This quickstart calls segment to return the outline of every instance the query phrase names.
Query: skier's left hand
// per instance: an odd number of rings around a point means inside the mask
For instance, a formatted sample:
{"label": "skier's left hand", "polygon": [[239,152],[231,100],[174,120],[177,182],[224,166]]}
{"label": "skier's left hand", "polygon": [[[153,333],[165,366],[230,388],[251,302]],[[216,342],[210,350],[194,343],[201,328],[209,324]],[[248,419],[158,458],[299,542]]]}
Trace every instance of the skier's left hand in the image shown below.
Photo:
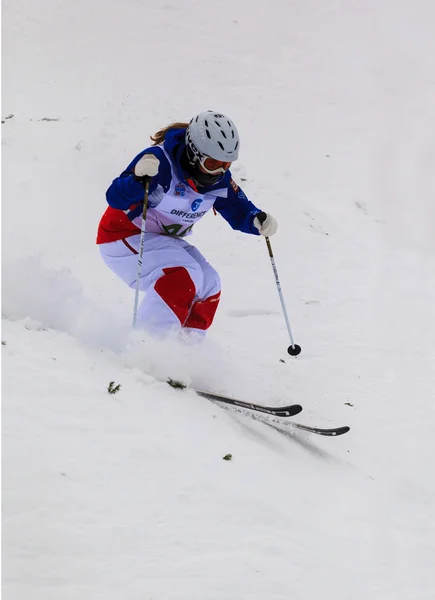
{"label": "skier's left hand", "polygon": [[271,215],[264,212],[260,212],[255,216],[253,223],[258,230],[261,235],[269,237],[276,233],[278,226],[276,219]]}

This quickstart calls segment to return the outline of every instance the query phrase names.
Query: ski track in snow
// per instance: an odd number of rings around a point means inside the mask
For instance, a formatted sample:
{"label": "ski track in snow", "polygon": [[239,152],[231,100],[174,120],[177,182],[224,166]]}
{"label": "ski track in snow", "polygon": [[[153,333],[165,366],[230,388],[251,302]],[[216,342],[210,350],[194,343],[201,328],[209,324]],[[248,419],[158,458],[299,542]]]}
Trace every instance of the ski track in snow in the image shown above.
{"label": "ski track in snow", "polygon": [[[424,600],[435,597],[435,479],[431,462],[435,449],[435,320],[434,89],[435,47],[432,28],[435,10],[430,0],[338,3],[225,0],[218,6],[173,0],[169,3],[63,2],[4,1],[2,142],[3,156],[2,306],[3,592],[5,600],[185,600]],[[295,339],[303,351],[296,359],[285,353],[289,343],[264,240],[235,232],[218,216],[207,215],[190,238],[221,273],[224,295],[213,327],[203,347],[190,347],[130,332],[133,294],[104,267],[94,242],[98,220],[105,208],[104,191],[160,126],[212,107],[227,113],[236,121],[242,140],[241,157],[232,172],[253,202],[276,216],[280,228],[271,241]],[[221,407],[186,391],[172,390],[165,382],[168,377],[208,390],[263,404],[303,404],[298,422],[326,427],[348,424],[352,430],[342,438],[325,439],[292,429],[290,423]],[[118,394],[107,394],[109,381],[122,385]]]}

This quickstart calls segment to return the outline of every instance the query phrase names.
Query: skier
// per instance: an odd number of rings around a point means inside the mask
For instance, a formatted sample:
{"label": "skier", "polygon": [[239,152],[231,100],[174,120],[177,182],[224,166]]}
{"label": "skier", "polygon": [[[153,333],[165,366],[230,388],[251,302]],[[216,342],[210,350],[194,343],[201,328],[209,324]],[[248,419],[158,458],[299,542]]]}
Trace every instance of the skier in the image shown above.
{"label": "skier", "polygon": [[256,235],[271,236],[277,231],[277,223],[273,216],[260,210],[250,201],[232,178],[230,168],[239,154],[239,135],[233,122],[226,116],[210,110],[196,115],[189,123],[179,122],[171,124],[150,137],[154,144],[139,153],[122,173],[112,183],[106,193],[108,206],[99,224],[97,239],[102,257],[107,266],[130,287],[136,288],[141,223],[144,203],[144,183],[149,181],[149,197],[146,215],[146,231],[139,289],[147,293],[137,311],[137,325],[154,335],[161,335],[171,331],[204,336],[213,321],[220,298],[221,286],[218,274],[199,251],[185,240],[196,223],[213,207],[236,230]]}

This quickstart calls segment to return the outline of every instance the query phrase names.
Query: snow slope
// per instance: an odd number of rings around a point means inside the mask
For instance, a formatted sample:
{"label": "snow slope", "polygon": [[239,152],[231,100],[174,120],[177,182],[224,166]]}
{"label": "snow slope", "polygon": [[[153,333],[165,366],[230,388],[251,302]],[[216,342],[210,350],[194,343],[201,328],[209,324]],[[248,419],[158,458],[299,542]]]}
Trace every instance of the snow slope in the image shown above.
{"label": "snow slope", "polygon": [[[434,4],[428,0],[271,1],[263,4],[237,0],[209,4],[195,0],[157,2],[100,0],[4,0],[3,11],[2,391],[3,395],[3,597],[7,600],[117,600],[235,600],[424,600],[435,597],[435,479],[433,471],[435,412],[435,247]],[[276,216],[281,227],[272,242],[295,337],[304,350],[297,360],[286,355],[287,336],[264,240],[233,232],[220,217],[206,216],[191,238],[219,270],[224,284],[220,311],[204,347],[190,348],[155,342],[129,332],[134,295],[104,267],[94,242],[107,186],[160,126],[210,107],[226,112],[236,121],[242,137],[242,155],[233,172],[252,200]],[[285,436],[263,423],[166,386],[167,377],[180,378],[193,385],[263,403],[302,402],[301,422],[320,425],[350,424],[351,432],[342,438],[324,439],[288,430]],[[106,393],[109,380],[123,385],[117,396]]]}

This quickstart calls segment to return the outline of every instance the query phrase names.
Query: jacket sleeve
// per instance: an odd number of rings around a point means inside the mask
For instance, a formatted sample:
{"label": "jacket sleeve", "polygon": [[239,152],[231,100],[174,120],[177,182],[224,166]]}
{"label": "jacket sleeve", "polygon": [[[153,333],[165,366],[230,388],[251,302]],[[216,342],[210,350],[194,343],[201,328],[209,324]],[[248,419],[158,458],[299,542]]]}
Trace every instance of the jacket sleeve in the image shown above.
{"label": "jacket sleeve", "polygon": [[132,205],[143,202],[144,198],[144,188],[143,184],[136,180],[133,173],[134,167],[141,157],[146,154],[154,154],[160,161],[159,170],[157,175],[151,179],[149,190],[150,195],[156,189],[159,184],[163,187],[166,192],[169,188],[171,180],[171,170],[169,162],[163,151],[160,147],[151,147],[146,149],[138,155],[135,158],[121,174],[121,175],[114,180],[106,192],[106,198],[109,205],[115,209],[126,210]]}
{"label": "jacket sleeve", "polygon": [[255,217],[261,210],[254,205],[247,197],[241,188],[231,179],[228,188],[228,194],[227,198],[218,197],[214,205],[215,210],[230,224],[233,229],[252,234],[259,235],[257,228],[252,224]]}

